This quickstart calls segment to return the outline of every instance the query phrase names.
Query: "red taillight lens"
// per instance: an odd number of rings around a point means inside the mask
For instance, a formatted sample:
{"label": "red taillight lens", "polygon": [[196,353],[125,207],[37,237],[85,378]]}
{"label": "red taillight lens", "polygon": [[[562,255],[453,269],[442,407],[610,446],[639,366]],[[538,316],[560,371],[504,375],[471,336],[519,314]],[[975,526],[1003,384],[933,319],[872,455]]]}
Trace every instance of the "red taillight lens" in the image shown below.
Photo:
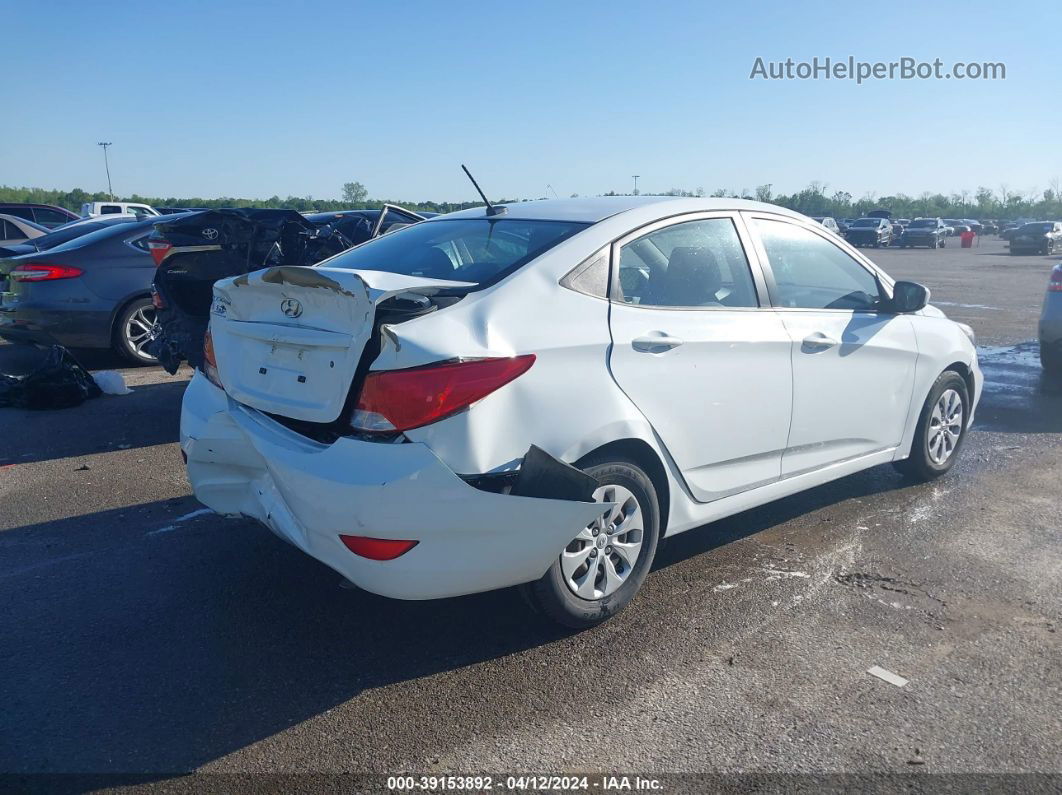
{"label": "red taillight lens", "polygon": [[401,370],[368,373],[351,419],[352,429],[366,432],[389,433],[417,428],[434,422],[460,411],[518,377],[531,367],[536,358],[534,354],[520,356],[445,363]]}
{"label": "red taillight lens", "polygon": [[10,272],[10,278],[22,282],[37,282],[76,278],[83,274],[83,270],[72,266],[41,264],[20,264]]}
{"label": "red taillight lens", "polygon": [[394,560],[404,554],[417,545],[418,541],[381,539],[360,536],[342,535],[338,536],[344,545],[352,552],[357,555],[371,560],[382,561]]}
{"label": "red taillight lens", "polygon": [[163,239],[155,238],[150,238],[147,243],[149,251],[155,263],[156,267],[160,265],[173,248],[171,243]]}
{"label": "red taillight lens", "polygon": [[202,371],[211,382],[220,389],[224,389],[218,370],[216,361],[211,332],[208,327],[204,337],[203,358],[203,364]]}
{"label": "red taillight lens", "polygon": [[157,309],[162,309],[166,308],[165,302],[161,295],[158,291],[153,288],[151,294],[152,305]]}
{"label": "red taillight lens", "polygon": [[1062,292],[1062,265],[1056,265],[1052,271],[1048,287],[1048,292]]}

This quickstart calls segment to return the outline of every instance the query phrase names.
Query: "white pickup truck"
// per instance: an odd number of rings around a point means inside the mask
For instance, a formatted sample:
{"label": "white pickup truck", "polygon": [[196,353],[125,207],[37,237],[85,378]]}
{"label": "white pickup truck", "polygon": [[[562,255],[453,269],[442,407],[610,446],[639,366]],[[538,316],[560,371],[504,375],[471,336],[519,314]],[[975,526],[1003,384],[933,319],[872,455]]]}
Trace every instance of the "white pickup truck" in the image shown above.
{"label": "white pickup truck", "polygon": [[81,217],[93,217],[105,215],[133,215],[160,216],[159,212],[149,205],[139,203],[119,202],[87,202],[82,204],[80,212]]}

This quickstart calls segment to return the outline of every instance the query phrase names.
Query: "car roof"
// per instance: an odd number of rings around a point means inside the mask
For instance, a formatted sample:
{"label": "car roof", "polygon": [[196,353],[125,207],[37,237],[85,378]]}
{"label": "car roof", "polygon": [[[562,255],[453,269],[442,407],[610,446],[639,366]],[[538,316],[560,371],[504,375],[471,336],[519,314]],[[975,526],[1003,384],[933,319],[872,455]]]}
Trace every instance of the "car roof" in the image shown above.
{"label": "car roof", "polygon": [[506,208],[505,215],[487,216],[485,206],[454,212],[428,219],[425,223],[434,223],[447,220],[491,217],[498,219],[541,220],[595,223],[625,212],[646,208],[656,208],[659,218],[685,212],[736,210],[764,211],[801,218],[805,217],[780,206],[749,200],[722,198],[685,198],[666,196],[605,196],[583,198],[538,200],[500,205]]}
{"label": "car roof", "polygon": [[6,202],[0,202],[0,208],[22,208],[26,207],[37,208],[42,208],[58,210],[65,213],[70,213],[70,211],[65,208],[55,205],[40,203]]}

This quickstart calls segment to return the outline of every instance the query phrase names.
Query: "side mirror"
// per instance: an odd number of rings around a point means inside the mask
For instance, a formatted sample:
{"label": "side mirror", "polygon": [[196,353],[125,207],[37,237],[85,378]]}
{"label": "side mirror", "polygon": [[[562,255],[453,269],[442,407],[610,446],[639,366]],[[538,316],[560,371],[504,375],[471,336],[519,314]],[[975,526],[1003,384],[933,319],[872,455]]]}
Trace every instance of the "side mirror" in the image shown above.
{"label": "side mirror", "polygon": [[897,313],[909,313],[916,312],[924,308],[929,303],[930,291],[924,286],[915,282],[899,281],[894,284],[892,301],[890,306],[891,310]]}

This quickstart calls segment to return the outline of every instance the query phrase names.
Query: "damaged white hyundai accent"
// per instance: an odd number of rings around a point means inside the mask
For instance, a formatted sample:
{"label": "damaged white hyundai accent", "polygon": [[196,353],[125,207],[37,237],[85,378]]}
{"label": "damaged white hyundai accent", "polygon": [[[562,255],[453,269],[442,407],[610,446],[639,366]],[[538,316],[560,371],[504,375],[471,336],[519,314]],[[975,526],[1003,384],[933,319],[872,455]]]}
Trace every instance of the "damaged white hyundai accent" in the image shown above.
{"label": "damaged white hyundai accent", "polygon": [[195,496],[219,514],[253,517],[357,586],[391,598],[432,599],[521,585],[534,606],[559,623],[578,629],[600,623],[627,605],[643,583],[662,538],[888,461],[913,478],[934,479],[954,466],[980,395],[982,383],[971,330],[929,305],[925,287],[891,280],[868,259],[809,219],[772,205],[736,200],[618,197],[531,202],[464,211],[431,219],[359,245],[314,267],[274,267],[216,282],[202,370],[196,372],[184,397],[180,438]]}

